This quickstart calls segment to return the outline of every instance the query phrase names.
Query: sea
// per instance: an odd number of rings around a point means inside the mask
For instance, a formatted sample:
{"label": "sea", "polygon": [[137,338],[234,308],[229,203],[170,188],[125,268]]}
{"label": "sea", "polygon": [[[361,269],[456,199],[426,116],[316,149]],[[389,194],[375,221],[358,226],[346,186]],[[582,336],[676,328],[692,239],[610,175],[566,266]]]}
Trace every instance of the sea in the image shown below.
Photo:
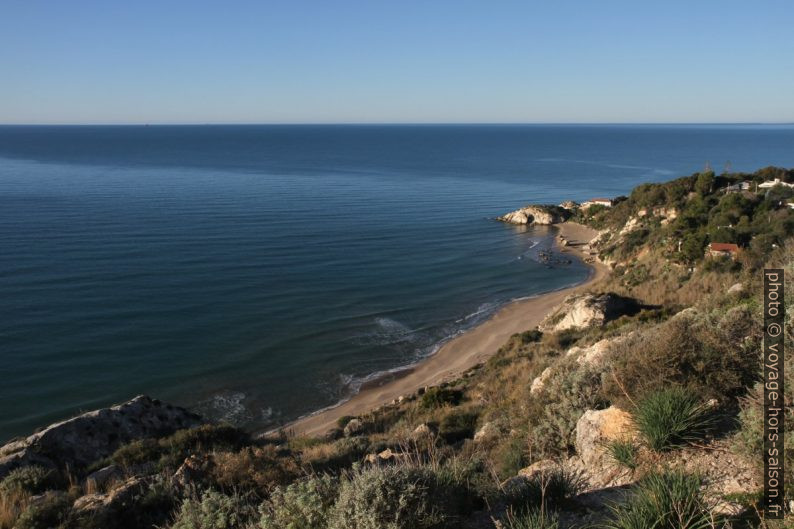
{"label": "sea", "polygon": [[191,408],[209,417],[256,431],[268,429],[349,398],[366,381],[422,360],[445,341],[483,321],[506,303],[582,282],[589,272],[582,262],[540,258],[553,249],[554,229],[510,226],[493,220],[499,215],[529,203],[550,203],[626,194],[639,183],[664,181],[705,169],[751,171],[770,165],[794,167],[794,125],[208,125],[204,126],[0,126],[0,441],[29,433],[52,422],[144,394]]}

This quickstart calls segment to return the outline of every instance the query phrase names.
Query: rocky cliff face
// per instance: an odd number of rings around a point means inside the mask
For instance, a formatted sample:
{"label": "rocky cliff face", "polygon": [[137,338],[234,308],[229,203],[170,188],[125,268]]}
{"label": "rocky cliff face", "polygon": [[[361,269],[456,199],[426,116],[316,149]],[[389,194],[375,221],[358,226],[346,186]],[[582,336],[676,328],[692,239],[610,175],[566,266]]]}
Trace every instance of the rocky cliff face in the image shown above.
{"label": "rocky cliff face", "polygon": [[527,206],[502,216],[497,219],[503,222],[522,225],[530,224],[541,225],[549,225],[563,222],[571,216],[571,212],[564,208],[556,206]]}
{"label": "rocky cliff face", "polygon": [[180,429],[196,426],[202,422],[199,416],[188,411],[144,396],[139,396],[120,405],[88,412],[68,420],[54,424],[26,438],[10,442],[0,448],[0,479],[17,467],[33,464],[54,468],[79,468],[110,455],[120,446],[137,439],[163,436]]}

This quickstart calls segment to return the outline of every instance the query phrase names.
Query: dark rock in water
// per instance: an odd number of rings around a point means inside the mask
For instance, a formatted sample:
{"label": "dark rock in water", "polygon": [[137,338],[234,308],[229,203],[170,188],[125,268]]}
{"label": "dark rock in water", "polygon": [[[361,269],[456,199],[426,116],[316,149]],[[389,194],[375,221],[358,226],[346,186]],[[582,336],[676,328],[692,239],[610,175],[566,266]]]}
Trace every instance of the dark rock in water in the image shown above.
{"label": "dark rock in water", "polygon": [[0,479],[16,468],[33,464],[62,469],[68,467],[73,470],[83,468],[98,460],[109,456],[122,445],[138,439],[158,437],[170,434],[177,430],[196,426],[204,422],[201,417],[182,408],[163,403],[145,396],[139,396],[120,405],[88,412],[68,420],[54,424],[26,438],[13,441],[0,448]]}

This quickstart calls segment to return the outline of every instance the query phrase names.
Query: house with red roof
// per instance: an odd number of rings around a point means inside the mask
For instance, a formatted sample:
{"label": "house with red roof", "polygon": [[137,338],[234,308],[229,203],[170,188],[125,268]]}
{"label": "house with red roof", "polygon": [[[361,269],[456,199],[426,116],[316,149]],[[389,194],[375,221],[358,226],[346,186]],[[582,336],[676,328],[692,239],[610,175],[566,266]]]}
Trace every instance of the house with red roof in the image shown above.
{"label": "house with red roof", "polygon": [[706,257],[727,257],[734,259],[740,251],[738,245],[731,243],[709,243],[706,253]]}

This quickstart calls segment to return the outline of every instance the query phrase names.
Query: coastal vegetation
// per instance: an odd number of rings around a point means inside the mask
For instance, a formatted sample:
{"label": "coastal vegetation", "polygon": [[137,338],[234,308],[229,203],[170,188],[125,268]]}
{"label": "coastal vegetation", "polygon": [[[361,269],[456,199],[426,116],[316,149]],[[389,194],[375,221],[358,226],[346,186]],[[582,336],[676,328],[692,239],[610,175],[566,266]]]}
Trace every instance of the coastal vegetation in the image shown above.
{"label": "coastal vegetation", "polygon": [[[790,187],[756,188],[772,178],[794,183],[794,170],[766,168],[751,174],[703,172],[662,184],[644,184],[608,206],[576,207],[564,214],[601,232],[586,250],[611,268],[610,274],[586,293],[595,300],[631,299],[632,306],[591,324],[560,327],[575,304],[573,299],[540,326],[512,336],[495,355],[450,382],[424,389],[364,414],[340,419],[334,429],[320,438],[298,437],[288,430],[259,437],[227,425],[206,424],[122,443],[110,453],[84,464],[21,464],[0,473],[0,528],[168,527],[172,529],[275,528],[299,529],[562,528],[573,527],[650,528],[768,527],[759,501],[761,449],[761,268],[768,266],[786,269],[789,293],[794,272],[794,211],[789,207]],[[787,502],[794,499],[794,461],[790,450],[786,454]],[[789,406],[785,416],[789,446],[794,446],[794,414]],[[735,243],[737,250],[723,255],[709,251],[711,243]],[[794,383],[786,381],[785,402],[794,402]],[[786,347],[792,347],[792,327],[786,323]],[[788,354],[787,374],[794,369]]]}

